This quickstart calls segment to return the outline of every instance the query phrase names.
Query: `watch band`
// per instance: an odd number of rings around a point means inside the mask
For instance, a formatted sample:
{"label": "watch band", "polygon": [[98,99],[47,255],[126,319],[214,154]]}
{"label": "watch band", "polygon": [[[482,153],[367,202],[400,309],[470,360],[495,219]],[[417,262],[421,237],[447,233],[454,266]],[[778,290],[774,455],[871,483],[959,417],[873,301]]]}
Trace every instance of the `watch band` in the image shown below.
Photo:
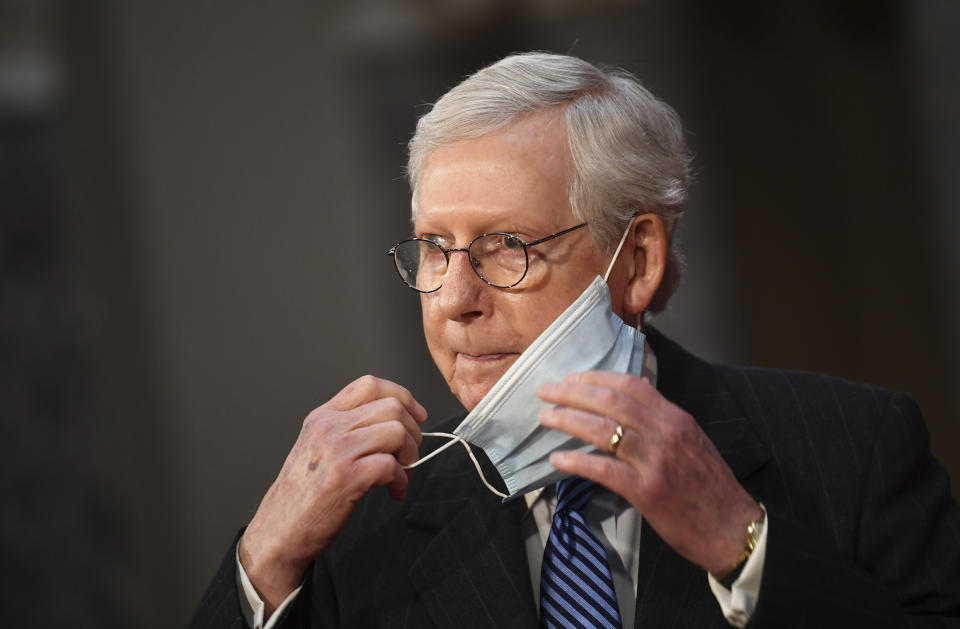
{"label": "watch band", "polygon": [[720,584],[729,589],[739,576],[743,569],[747,560],[751,555],[759,542],[765,521],[766,513],[765,509],[762,503],[758,503],[762,512],[759,518],[752,522],[747,527],[745,537],[745,545],[741,555],[730,569],[719,575],[714,575],[714,577]]}

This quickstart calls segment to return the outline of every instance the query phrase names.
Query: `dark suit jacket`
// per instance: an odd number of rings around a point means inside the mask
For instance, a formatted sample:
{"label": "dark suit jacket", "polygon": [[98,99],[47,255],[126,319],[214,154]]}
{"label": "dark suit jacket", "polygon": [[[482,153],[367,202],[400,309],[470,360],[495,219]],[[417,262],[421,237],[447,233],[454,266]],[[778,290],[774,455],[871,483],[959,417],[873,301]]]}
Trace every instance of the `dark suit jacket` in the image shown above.
{"label": "dark suit jacket", "polygon": [[[662,393],[696,418],[746,489],[766,506],[770,525],[761,592],[750,627],[841,627],[960,626],[960,509],[950,496],[948,476],[929,451],[928,436],[914,401],[900,394],[815,374],[712,365],[699,360],[652,329],[648,337],[658,358],[658,386]],[[406,500],[399,504],[377,489],[361,502],[344,532],[331,549],[315,561],[303,590],[285,618],[283,627],[536,627],[538,621],[520,529],[523,500],[503,504],[482,486],[463,452],[457,447],[416,470]],[[727,626],[703,570],[680,557],[644,522],[641,536],[636,627],[720,627]],[[190,627],[242,627],[232,546],[194,617]],[[487,478],[499,478],[484,458]]]}

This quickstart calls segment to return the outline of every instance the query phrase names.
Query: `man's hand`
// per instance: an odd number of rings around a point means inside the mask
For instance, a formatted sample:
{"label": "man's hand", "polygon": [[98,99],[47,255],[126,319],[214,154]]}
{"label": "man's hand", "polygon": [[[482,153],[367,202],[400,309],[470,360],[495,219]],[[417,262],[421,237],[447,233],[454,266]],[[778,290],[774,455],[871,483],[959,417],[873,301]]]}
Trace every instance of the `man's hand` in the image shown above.
{"label": "man's hand", "polygon": [[392,497],[401,501],[405,495],[410,474],[400,466],[415,462],[422,437],[418,424],[426,419],[427,413],[405,388],[391,382],[365,375],[351,383],[328,402],[311,412],[304,421],[302,429],[277,478],[266,494],[240,542],[239,557],[246,573],[265,603],[267,616],[296,588],[310,562],[332,544],[345,525],[357,501],[373,487],[386,485]]}
{"label": "man's hand", "polygon": [[664,398],[646,379],[620,373],[593,371],[566,376],[562,382],[543,385],[538,392],[542,400],[559,406],[541,411],[541,425],[565,432],[604,451],[609,451],[611,437],[619,424],[623,429],[623,436],[615,456],[568,451],[552,453],[550,461],[559,470],[593,480],[625,498],[640,511],[665,542],[681,555],[713,574],[723,574],[736,563],[744,550],[746,526],[761,516],[762,510],[739,483],[713,444],[690,415]]}

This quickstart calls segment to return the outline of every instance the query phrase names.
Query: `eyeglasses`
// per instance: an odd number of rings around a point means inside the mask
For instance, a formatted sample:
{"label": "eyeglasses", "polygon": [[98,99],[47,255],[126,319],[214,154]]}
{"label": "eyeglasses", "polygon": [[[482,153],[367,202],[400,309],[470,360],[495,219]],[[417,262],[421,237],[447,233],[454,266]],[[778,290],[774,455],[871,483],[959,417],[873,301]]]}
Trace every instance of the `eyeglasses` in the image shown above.
{"label": "eyeglasses", "polygon": [[526,277],[529,267],[528,248],[584,227],[586,222],[527,243],[515,234],[498,232],[482,234],[473,240],[466,248],[445,248],[431,239],[415,238],[404,240],[391,247],[387,254],[393,257],[396,268],[401,278],[410,288],[423,293],[435,292],[442,286],[449,264],[449,254],[453,252],[466,252],[472,268],[484,282],[494,287],[509,288],[517,285]]}

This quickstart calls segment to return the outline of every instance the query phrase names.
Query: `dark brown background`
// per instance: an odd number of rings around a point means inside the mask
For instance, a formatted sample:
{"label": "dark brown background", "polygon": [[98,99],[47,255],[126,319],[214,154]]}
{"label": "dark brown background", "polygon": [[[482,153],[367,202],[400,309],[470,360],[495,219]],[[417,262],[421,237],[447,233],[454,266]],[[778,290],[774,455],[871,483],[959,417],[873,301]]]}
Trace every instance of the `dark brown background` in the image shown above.
{"label": "dark brown background", "polygon": [[732,8],[710,1],[380,0],[250,3],[0,0],[0,412],[2,416],[2,609],[11,626],[164,627],[182,626],[235,531],[249,517],[292,443],[304,415],[353,378],[369,372],[405,383],[437,417],[457,408],[429,361],[419,330],[417,301],[397,280],[383,251],[407,233],[407,190],[401,176],[406,141],[423,106],[471,71],[513,50],[546,49],[628,68],[681,112],[699,172],[681,234],[688,252],[689,273],[671,309],[657,324],[705,358],[822,371],[911,392],[924,407],[936,452],[960,479],[960,249],[960,120],[960,4],[935,0],[744,2]]}

